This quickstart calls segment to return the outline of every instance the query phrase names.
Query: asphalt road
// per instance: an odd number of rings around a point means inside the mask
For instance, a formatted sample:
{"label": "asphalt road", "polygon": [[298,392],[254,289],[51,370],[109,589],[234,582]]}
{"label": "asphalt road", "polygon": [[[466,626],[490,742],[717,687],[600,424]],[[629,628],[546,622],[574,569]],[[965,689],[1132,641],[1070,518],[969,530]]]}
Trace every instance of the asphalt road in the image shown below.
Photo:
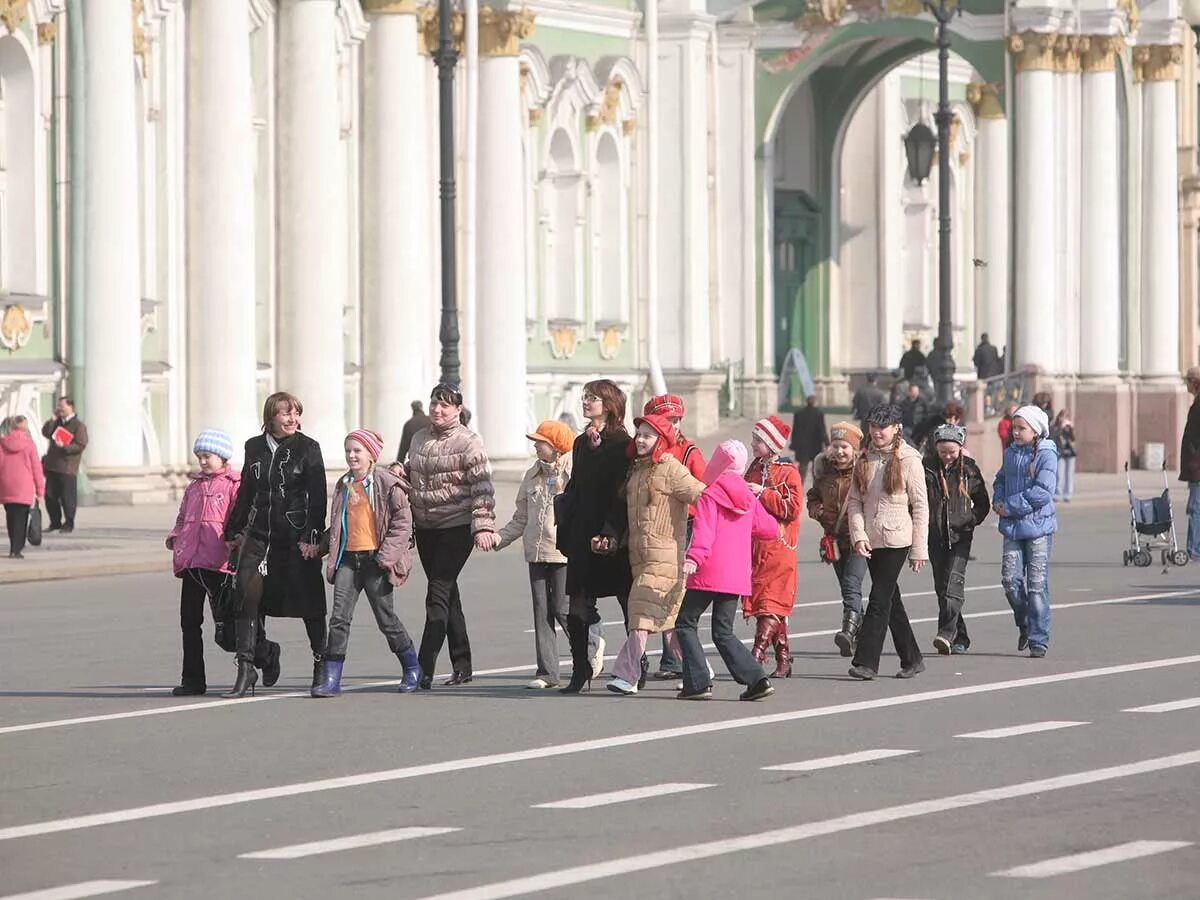
{"label": "asphalt road", "polygon": [[[680,703],[668,682],[626,699],[603,690],[573,698],[523,689],[532,672],[532,625],[523,563],[516,548],[469,562],[463,585],[478,677],[470,686],[409,696],[394,693],[399,670],[362,602],[351,640],[344,698],[319,702],[306,697],[310,663],[300,622],[271,620],[272,636],[284,643],[284,677],[249,701],[223,701],[217,696],[234,674],[232,659],[208,642],[208,698],[170,698],[179,668],[177,582],[167,574],[0,587],[0,896],[180,898],[372,898],[625,897],[1024,898],[1200,897],[1200,824],[1193,810],[1200,791],[1200,569],[1123,569],[1124,512],[1066,509],[1052,559],[1054,626],[1049,657],[1035,661],[1015,654],[1015,631],[999,586],[999,539],[985,526],[968,576],[973,652],[960,658],[927,653],[928,672],[911,681],[851,682],[831,640],[840,618],[833,573],[815,561],[815,528],[802,532],[800,604],[791,622],[797,672],[764,704],[737,703],[737,688],[721,669],[713,703]],[[923,648],[929,648],[937,609],[928,573],[903,582]],[[419,574],[401,592],[400,615],[418,633],[424,581]],[[608,628],[610,657],[620,642],[616,626]],[[618,618],[615,601],[603,601],[606,619]]]}

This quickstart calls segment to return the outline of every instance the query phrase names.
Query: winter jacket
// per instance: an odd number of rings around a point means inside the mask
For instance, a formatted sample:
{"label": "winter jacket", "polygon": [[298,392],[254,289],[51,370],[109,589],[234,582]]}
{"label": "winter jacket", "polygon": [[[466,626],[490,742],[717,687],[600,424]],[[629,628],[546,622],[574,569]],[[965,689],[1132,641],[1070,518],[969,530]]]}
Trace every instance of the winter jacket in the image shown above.
{"label": "winter jacket", "polygon": [[[1028,540],[1052,534],[1058,529],[1053,498],[1056,492],[1058,453],[1053,441],[1043,437],[1037,443],[1036,451],[1030,446],[1012,445],[1005,451],[1001,468],[994,480],[992,502],[1003,506],[1006,514],[999,519],[999,530],[1004,537],[1011,540]],[[1033,462],[1032,477],[1029,469]]]}
{"label": "winter jacket", "polygon": [[1181,441],[1180,460],[1180,480],[1186,482],[1193,482],[1200,481],[1200,394],[1196,394],[1190,407]]}
{"label": "winter jacket", "polygon": [[0,504],[15,504],[32,505],[35,499],[45,497],[45,482],[42,463],[32,437],[22,429],[15,429],[7,435],[0,437]]}
{"label": "winter jacket", "polygon": [[[695,478],[700,479],[706,470],[706,461],[702,452],[697,445],[685,438],[681,438],[670,447],[668,452],[681,462]],[[688,519],[693,519],[696,514],[696,505],[691,505],[688,510]]]}
{"label": "winter jacket", "polygon": [[464,425],[457,423],[445,428],[431,426],[418,432],[410,446],[406,474],[411,487],[410,496],[414,524],[417,529],[446,529],[468,525],[472,534],[495,531],[494,511],[495,503],[491,468],[481,438]]}
{"label": "winter jacket", "polygon": [[1005,416],[997,422],[997,434],[1001,442],[1003,450],[1007,450],[1011,443],[1011,439],[1012,421],[1011,417]]}
{"label": "winter jacket", "polygon": [[229,573],[229,552],[223,536],[227,516],[235,501],[241,478],[239,473],[226,466],[221,472],[211,475],[200,475],[190,482],[183,496],[175,525],[168,536],[172,543],[174,574],[180,578],[186,569],[203,569]]}
{"label": "winter jacket", "polygon": [[795,603],[797,572],[797,547],[803,499],[803,489],[798,470],[794,465],[772,458],[767,460],[755,459],[750,465],[745,477],[747,482],[763,485],[763,490],[759,495],[760,502],[776,521],[776,533],[770,538],[754,538],[752,556],[752,591],[742,604],[746,616],[772,615],[786,617],[790,615]]}
{"label": "winter jacket", "polygon": [[403,425],[401,439],[397,452],[396,461],[402,464],[407,460],[409,451],[414,438],[420,431],[430,426],[431,422],[427,414],[423,412],[414,412],[413,416]]}
{"label": "winter jacket", "polygon": [[525,558],[528,563],[564,564],[568,559],[557,549],[554,513],[554,498],[565,491],[570,478],[571,456],[564,453],[555,463],[547,463],[538,459],[526,473],[517,494],[514,514],[508,523],[498,532],[499,540],[496,549],[501,550],[522,537]]}
{"label": "winter jacket", "polygon": [[300,431],[275,442],[274,450],[265,433],[250,439],[245,443],[243,468],[235,504],[226,520],[225,540],[242,539],[237,565],[241,569],[266,565],[262,611],[271,616],[313,617],[326,615],[326,598],[320,559],[303,559],[298,544],[320,545],[325,532],[327,489],[325,470],[320,444]]}
{"label": "winter jacket", "polygon": [[[384,468],[376,467],[364,478],[363,487],[372,506],[376,528],[377,549],[375,555],[376,562],[387,575],[392,585],[400,586],[405,583],[411,570],[411,557],[412,515],[409,501],[400,476]],[[347,498],[354,476],[348,472],[337,482],[331,504],[329,538],[330,551],[325,571],[327,581],[333,583],[345,551],[345,535],[347,531]]]}
{"label": "winter jacket", "polygon": [[798,461],[806,463],[818,457],[829,442],[824,412],[820,408],[806,406],[794,413],[790,445]]}
{"label": "winter jacket", "polygon": [[887,494],[884,485],[886,466],[897,464],[891,451],[882,454],[874,448],[868,451],[868,475],[865,495],[860,491],[857,478],[852,481],[848,504],[848,512],[852,545],[866,540],[872,549],[891,549],[910,548],[910,560],[928,560],[929,511],[924,469],[918,450],[903,442],[898,453],[903,479],[903,490],[895,495]]}
{"label": "winter jacket", "polygon": [[903,426],[906,433],[910,435],[916,432],[929,416],[929,405],[923,396],[912,398],[905,396],[899,403],[903,417]]}
{"label": "winter jacket", "polygon": [[744,478],[734,473],[725,473],[709,486],[696,504],[697,514],[694,521],[691,541],[686,552],[686,558],[698,567],[687,581],[687,588],[745,597],[752,592],[752,538],[771,540],[778,535],[778,523],[753,494]]}
{"label": "winter jacket", "polygon": [[[964,454],[961,469],[957,463],[945,469],[935,453],[925,458],[925,472],[929,514],[929,545],[948,549],[963,539],[971,537],[975,528],[985,520],[990,509],[990,500],[984,479],[975,461]],[[960,473],[966,484],[967,497],[960,492]]]}
{"label": "winter jacket", "polygon": [[[55,417],[50,419],[43,425],[42,435],[50,441],[48,450],[43,461],[45,471],[69,475],[77,474],[83,453],[88,443],[88,432],[86,426],[76,415],[66,422]],[[72,440],[63,448],[51,437],[60,426],[73,435]]]}
{"label": "winter jacket", "polygon": [[627,524],[626,506],[617,495],[627,476],[631,462],[626,452],[633,439],[623,430],[605,428],[598,447],[593,447],[586,432],[576,438],[572,453],[571,478],[558,506],[556,546],[568,560],[566,592],[570,596],[608,597],[629,595],[632,579],[627,548],[621,547],[610,554],[596,554],[591,551],[591,539],[605,531],[623,535]]}
{"label": "winter jacket", "polygon": [[664,455],[655,463],[647,457],[639,457],[633,462],[628,480],[622,490],[627,507],[629,557],[633,580],[628,602],[629,629],[659,632],[672,629],[686,589],[681,570],[686,545],[687,507],[699,498],[705,488],[673,455]]}
{"label": "winter jacket", "polygon": [[1074,444],[1076,439],[1075,429],[1071,424],[1064,425],[1052,424],[1050,430],[1050,438],[1055,444],[1061,458],[1073,458],[1077,455]]}
{"label": "winter jacket", "polygon": [[853,465],[843,470],[836,469],[829,460],[822,455],[814,461],[813,485],[807,493],[809,517],[821,524],[824,535],[835,535],[843,555],[851,551],[848,509],[848,499],[853,473]]}

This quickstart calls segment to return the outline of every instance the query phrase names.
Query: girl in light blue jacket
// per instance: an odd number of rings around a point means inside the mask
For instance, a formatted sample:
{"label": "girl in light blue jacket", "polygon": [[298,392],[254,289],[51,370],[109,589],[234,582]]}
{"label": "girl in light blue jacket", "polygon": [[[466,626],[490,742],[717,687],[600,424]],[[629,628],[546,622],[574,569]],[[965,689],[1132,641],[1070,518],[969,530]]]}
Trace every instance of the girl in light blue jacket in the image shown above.
{"label": "girl in light blue jacket", "polygon": [[1014,414],[1012,425],[1012,444],[1005,450],[1002,466],[995,479],[993,489],[993,508],[999,518],[999,529],[1003,537],[1002,583],[1019,631],[1018,651],[1028,650],[1032,658],[1044,658],[1049,644],[1051,617],[1049,598],[1049,565],[1053,536],[1057,529],[1054,501],[1057,483],[1058,455],[1056,446],[1049,438],[1049,423],[1045,412],[1034,406],[1024,406]]}

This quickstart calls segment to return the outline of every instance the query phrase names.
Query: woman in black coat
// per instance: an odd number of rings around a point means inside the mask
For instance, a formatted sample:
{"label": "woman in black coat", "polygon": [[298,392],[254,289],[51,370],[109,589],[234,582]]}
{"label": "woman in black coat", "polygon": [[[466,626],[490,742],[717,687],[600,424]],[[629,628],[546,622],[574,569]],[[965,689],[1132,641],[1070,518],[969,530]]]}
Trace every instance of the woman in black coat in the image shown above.
{"label": "woman in black coat", "polygon": [[270,396],[264,405],[263,434],[246,441],[244,463],[238,493],[225,525],[225,539],[237,553],[236,591],[240,608],[236,633],[237,681],[226,697],[241,697],[258,682],[253,659],[261,618],[267,615],[304,619],[313,654],[313,688],[318,685],[326,633],[326,597],[319,548],[325,530],[327,485],[320,444],[299,432],[303,406],[293,395],[281,391]]}
{"label": "woman in black coat", "polygon": [[557,547],[568,558],[566,591],[570,599],[567,627],[572,656],[572,678],[562,693],[579,693],[593,676],[588,650],[589,627],[600,621],[596,603],[599,597],[616,596],[624,617],[632,579],[627,547],[602,554],[594,552],[592,540],[604,531],[623,535],[625,528],[625,504],[618,499],[618,491],[628,476],[630,461],[627,449],[632,440],[624,426],[626,397],[616,384],[607,379],[587,383],[582,392],[582,410],[590,425],[574,442],[571,479],[562,497],[557,525]]}

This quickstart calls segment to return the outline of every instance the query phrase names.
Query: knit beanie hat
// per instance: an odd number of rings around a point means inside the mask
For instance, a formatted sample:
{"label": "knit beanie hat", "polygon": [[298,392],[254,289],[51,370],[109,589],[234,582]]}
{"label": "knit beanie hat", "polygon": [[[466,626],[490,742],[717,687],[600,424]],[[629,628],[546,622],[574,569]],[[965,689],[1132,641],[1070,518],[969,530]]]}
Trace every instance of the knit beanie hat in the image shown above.
{"label": "knit beanie hat", "polygon": [[753,427],[753,434],[761,440],[775,454],[782,453],[786,448],[791,429],[777,417],[772,415],[759,420]]}
{"label": "knit beanie hat", "polygon": [[723,442],[715,449],[700,480],[707,485],[713,483],[723,475],[730,473],[740,476],[744,475],[749,461],[749,452],[746,446],[741,441],[731,439]]}
{"label": "knit beanie hat", "polygon": [[857,426],[850,422],[843,421],[836,423],[830,427],[829,434],[830,441],[840,440],[849,444],[856,450],[860,449],[863,437],[863,433]]}
{"label": "knit beanie hat", "polygon": [[653,397],[644,405],[643,415],[655,415],[684,418],[685,414],[685,406],[682,398],[676,395],[665,394]]}
{"label": "knit beanie hat", "polygon": [[346,437],[346,440],[353,440],[361,444],[367,451],[373,461],[377,461],[382,453],[383,447],[382,437],[375,432],[367,429],[360,428],[350,432]]}
{"label": "knit beanie hat", "polygon": [[965,445],[966,432],[963,426],[947,424],[943,424],[936,429],[934,433],[934,443],[951,442],[958,444],[961,446]]}
{"label": "knit beanie hat", "polygon": [[233,442],[229,435],[221,430],[203,430],[197,437],[193,447],[193,453],[198,454],[202,452],[213,453],[228,462],[233,456]]}
{"label": "knit beanie hat", "polygon": [[1018,409],[1014,415],[1015,417],[1024,419],[1034,430],[1041,437],[1046,437],[1049,433],[1049,422],[1048,417],[1045,411],[1037,406],[1027,405]]}
{"label": "knit beanie hat", "polygon": [[527,434],[528,439],[535,442],[541,441],[548,444],[561,454],[570,452],[573,446],[575,435],[572,429],[565,423],[553,420],[547,420],[540,423],[535,432]]}
{"label": "knit beanie hat", "polygon": [[884,427],[901,424],[903,420],[903,413],[899,405],[888,403],[880,403],[871,408],[865,420],[866,425],[874,425],[878,427]]}

